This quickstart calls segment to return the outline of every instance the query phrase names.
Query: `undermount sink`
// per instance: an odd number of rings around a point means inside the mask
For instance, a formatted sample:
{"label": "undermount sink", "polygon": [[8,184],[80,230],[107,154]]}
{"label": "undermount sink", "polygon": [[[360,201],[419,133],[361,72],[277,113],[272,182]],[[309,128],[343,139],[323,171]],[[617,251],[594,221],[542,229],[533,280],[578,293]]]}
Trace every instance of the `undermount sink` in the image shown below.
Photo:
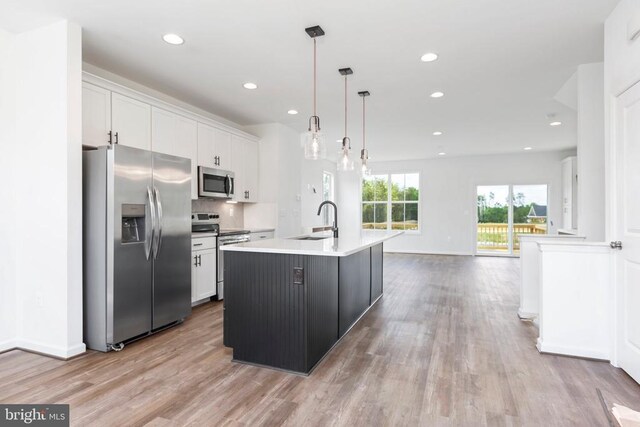
{"label": "undermount sink", "polygon": [[303,236],[301,237],[295,237],[291,239],[296,240],[312,240],[310,241],[322,240],[330,238],[332,236]]}

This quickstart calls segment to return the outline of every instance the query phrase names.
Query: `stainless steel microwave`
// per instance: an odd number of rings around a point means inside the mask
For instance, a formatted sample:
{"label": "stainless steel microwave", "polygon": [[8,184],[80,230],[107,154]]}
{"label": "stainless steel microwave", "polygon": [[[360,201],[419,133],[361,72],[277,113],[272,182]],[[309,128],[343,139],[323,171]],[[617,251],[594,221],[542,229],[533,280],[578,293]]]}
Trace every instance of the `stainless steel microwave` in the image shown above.
{"label": "stainless steel microwave", "polygon": [[230,199],[234,197],[235,178],[233,172],[199,166],[198,169],[198,197],[206,197]]}

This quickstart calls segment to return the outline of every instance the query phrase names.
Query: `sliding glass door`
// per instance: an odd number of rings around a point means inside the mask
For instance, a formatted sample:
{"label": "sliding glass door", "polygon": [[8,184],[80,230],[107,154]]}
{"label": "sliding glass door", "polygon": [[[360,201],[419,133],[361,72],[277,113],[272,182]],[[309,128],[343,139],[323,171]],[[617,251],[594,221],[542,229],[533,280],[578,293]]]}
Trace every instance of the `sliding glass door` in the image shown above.
{"label": "sliding glass door", "polygon": [[510,189],[509,185],[502,185],[498,186],[477,186],[477,243],[476,247],[478,252],[511,254],[511,245],[509,209]]}
{"label": "sliding glass door", "polygon": [[520,242],[519,235],[524,234],[547,234],[547,185],[498,185],[496,186],[478,186],[476,195],[477,201],[477,222],[476,249],[478,254],[489,254],[518,255],[520,250]]}

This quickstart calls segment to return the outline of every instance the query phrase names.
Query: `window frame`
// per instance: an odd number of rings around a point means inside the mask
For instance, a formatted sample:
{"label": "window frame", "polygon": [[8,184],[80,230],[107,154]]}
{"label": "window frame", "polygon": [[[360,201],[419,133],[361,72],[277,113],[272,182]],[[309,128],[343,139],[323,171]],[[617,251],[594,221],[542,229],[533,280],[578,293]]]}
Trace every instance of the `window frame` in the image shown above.
{"label": "window frame", "polygon": [[[363,227],[362,209],[364,204],[386,204],[386,210],[387,218],[385,231],[402,231],[407,234],[416,235],[422,234],[422,188],[421,173],[418,171],[394,171],[390,172],[373,173],[372,176],[386,176],[387,188],[387,201],[363,201],[363,182],[365,178],[361,177],[360,182],[360,229],[363,231],[372,231]],[[393,201],[392,199],[391,176],[394,175],[418,175],[418,201]],[[418,228],[415,230],[396,230],[392,229],[392,205],[395,203],[410,204],[416,204],[418,208]]]}

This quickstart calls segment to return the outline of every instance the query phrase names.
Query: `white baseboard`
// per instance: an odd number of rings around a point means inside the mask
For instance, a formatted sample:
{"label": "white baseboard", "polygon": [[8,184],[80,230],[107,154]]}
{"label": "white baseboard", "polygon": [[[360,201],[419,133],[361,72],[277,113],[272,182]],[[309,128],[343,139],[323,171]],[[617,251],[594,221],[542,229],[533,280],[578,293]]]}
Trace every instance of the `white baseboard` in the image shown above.
{"label": "white baseboard", "polygon": [[432,255],[460,256],[471,256],[474,254],[470,252],[459,252],[453,251],[449,252],[445,251],[439,252],[441,251],[433,251],[411,250],[398,250],[394,249],[386,250],[385,248],[384,253],[392,253],[409,254]]}
{"label": "white baseboard", "polygon": [[534,313],[522,311],[520,308],[517,313],[519,318],[522,320],[532,320],[538,317],[538,313]]}
{"label": "white baseboard", "polygon": [[0,353],[16,348],[16,341],[14,340],[7,340],[0,342]]}
{"label": "white baseboard", "polygon": [[68,359],[83,353],[87,351],[84,342],[70,347],[62,347],[46,345],[28,340],[18,340],[14,343],[16,348],[58,358],[63,359]]}
{"label": "white baseboard", "polygon": [[570,356],[576,357],[609,361],[610,357],[609,352],[605,350],[601,350],[590,348],[585,348],[545,343],[539,337],[536,346],[540,353],[547,353]]}

